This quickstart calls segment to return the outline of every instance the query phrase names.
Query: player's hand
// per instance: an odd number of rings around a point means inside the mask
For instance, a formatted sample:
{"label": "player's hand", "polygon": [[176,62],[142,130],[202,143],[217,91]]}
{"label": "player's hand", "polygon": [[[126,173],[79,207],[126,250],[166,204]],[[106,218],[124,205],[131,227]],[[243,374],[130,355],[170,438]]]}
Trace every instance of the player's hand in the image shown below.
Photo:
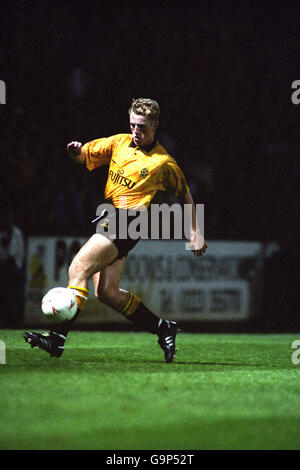
{"label": "player's hand", "polygon": [[195,232],[191,232],[190,239],[190,247],[194,254],[194,256],[202,256],[205,252],[207,248],[207,244],[200,232],[196,231]]}
{"label": "player's hand", "polygon": [[67,146],[67,150],[71,158],[81,154],[82,144],[81,142],[75,141],[71,141]]}

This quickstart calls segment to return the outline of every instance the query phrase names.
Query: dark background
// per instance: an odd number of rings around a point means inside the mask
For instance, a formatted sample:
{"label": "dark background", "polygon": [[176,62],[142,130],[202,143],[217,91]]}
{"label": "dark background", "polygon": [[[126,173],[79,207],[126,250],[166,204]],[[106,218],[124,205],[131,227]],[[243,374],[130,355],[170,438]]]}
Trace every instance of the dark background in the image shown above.
{"label": "dark background", "polygon": [[70,140],[88,141],[96,138],[129,131],[127,111],[133,98],[150,97],[157,100],[161,107],[160,140],[183,169],[196,203],[205,203],[205,235],[207,239],[277,241],[281,250],[267,261],[265,276],[265,312],[276,310],[298,328],[299,229],[299,107],[291,103],[292,82],[300,78],[299,29],[300,9],[299,2],[191,1],[132,2],[62,0],[57,2],[47,0],[31,1],[1,2],[1,58],[0,79],[5,81],[7,90],[7,105],[1,105],[1,201],[13,211],[16,225],[22,230],[25,238],[29,235],[88,235],[92,232],[90,222],[103,195],[106,170],[100,169],[90,173],[68,160],[65,147]]}

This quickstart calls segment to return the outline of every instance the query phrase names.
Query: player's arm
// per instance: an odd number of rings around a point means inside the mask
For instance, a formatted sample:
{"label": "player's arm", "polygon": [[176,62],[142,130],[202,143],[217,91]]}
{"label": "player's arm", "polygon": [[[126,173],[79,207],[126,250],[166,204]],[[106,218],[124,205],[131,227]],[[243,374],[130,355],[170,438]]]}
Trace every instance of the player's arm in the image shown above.
{"label": "player's arm", "polygon": [[189,231],[190,247],[195,256],[201,256],[207,250],[207,245],[197,225],[196,210],[194,202],[188,187],[183,173],[177,164],[175,160],[170,157],[164,165],[161,172],[161,185],[159,189],[162,189],[170,192],[181,204],[191,206],[191,217]]}
{"label": "player's arm", "polygon": [[67,146],[67,150],[70,157],[75,163],[83,165],[86,157],[84,152],[82,149],[82,143],[77,141],[71,141]]}
{"label": "player's arm", "polygon": [[182,199],[182,203],[190,205],[192,209],[191,213],[190,230],[190,244],[193,252],[195,256],[200,256],[206,252],[207,246],[206,242],[204,238],[201,233],[197,223],[195,205],[191,194],[189,190],[184,194]]}

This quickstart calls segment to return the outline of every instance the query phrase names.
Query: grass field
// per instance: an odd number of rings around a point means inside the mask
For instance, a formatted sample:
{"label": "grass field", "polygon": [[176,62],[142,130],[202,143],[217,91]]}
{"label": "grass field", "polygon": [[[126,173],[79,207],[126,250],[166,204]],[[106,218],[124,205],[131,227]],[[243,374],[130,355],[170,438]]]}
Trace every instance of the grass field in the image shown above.
{"label": "grass field", "polygon": [[164,363],[162,352],[156,342],[156,337],[146,333],[94,332],[74,331],[69,335],[64,355],[59,359],[50,357],[44,351],[33,350],[23,340],[21,330],[0,330],[0,339],[6,343],[6,364],[0,365],[0,449],[101,449],[110,450],[143,449],[147,450],[256,449],[300,449],[300,404],[299,399],[300,365],[294,365],[291,360],[292,350],[291,345],[300,335],[208,334],[180,334],[177,343],[179,349],[176,360],[171,364]]}

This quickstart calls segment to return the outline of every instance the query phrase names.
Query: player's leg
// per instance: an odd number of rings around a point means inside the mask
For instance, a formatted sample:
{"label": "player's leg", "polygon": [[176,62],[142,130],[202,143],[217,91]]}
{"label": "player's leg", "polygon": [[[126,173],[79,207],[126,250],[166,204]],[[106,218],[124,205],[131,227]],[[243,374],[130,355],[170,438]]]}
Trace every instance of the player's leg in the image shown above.
{"label": "player's leg", "polygon": [[[118,250],[111,240],[99,234],[94,234],[79,251],[74,258],[69,268],[69,280],[68,287],[73,290],[77,301],[78,308],[75,319],[83,309],[89,296],[88,283],[89,279],[96,273],[104,269],[116,259],[118,255]],[[66,326],[71,325],[69,322]]]}
{"label": "player's leg", "polygon": [[94,274],[113,262],[118,255],[118,250],[114,244],[107,238],[99,234],[94,234],[80,250],[74,258],[69,269],[69,282],[68,286],[73,290],[76,298],[78,307],[76,315],[72,320],[58,324],[47,334],[43,334],[31,332],[25,332],[23,336],[25,340],[33,347],[38,347],[48,352],[51,356],[60,357],[64,350],[64,344],[68,333],[85,305],[89,294],[88,287],[88,281]]}
{"label": "player's leg", "polygon": [[94,234],[79,251],[74,258],[69,268],[69,285],[75,285],[82,288],[88,289],[88,281],[94,274],[102,270],[113,262],[118,256],[118,249],[112,241],[100,234]]}
{"label": "player's leg", "polygon": [[176,347],[175,346],[175,340],[178,329],[176,323],[165,320],[160,318],[147,308],[139,298],[135,294],[126,291],[120,288],[120,280],[125,264],[126,257],[119,259],[103,270],[93,276],[96,297],[103,303],[109,306],[134,323],[139,329],[153,333],[158,335],[158,342],[165,354],[165,358],[166,362],[172,362],[175,356]]}
{"label": "player's leg", "polygon": [[126,262],[126,258],[122,258],[115,261],[100,272],[94,274],[93,279],[94,288],[95,296],[103,303],[109,306],[115,310],[119,312],[127,297],[128,292],[120,288],[120,281],[123,270]]}

